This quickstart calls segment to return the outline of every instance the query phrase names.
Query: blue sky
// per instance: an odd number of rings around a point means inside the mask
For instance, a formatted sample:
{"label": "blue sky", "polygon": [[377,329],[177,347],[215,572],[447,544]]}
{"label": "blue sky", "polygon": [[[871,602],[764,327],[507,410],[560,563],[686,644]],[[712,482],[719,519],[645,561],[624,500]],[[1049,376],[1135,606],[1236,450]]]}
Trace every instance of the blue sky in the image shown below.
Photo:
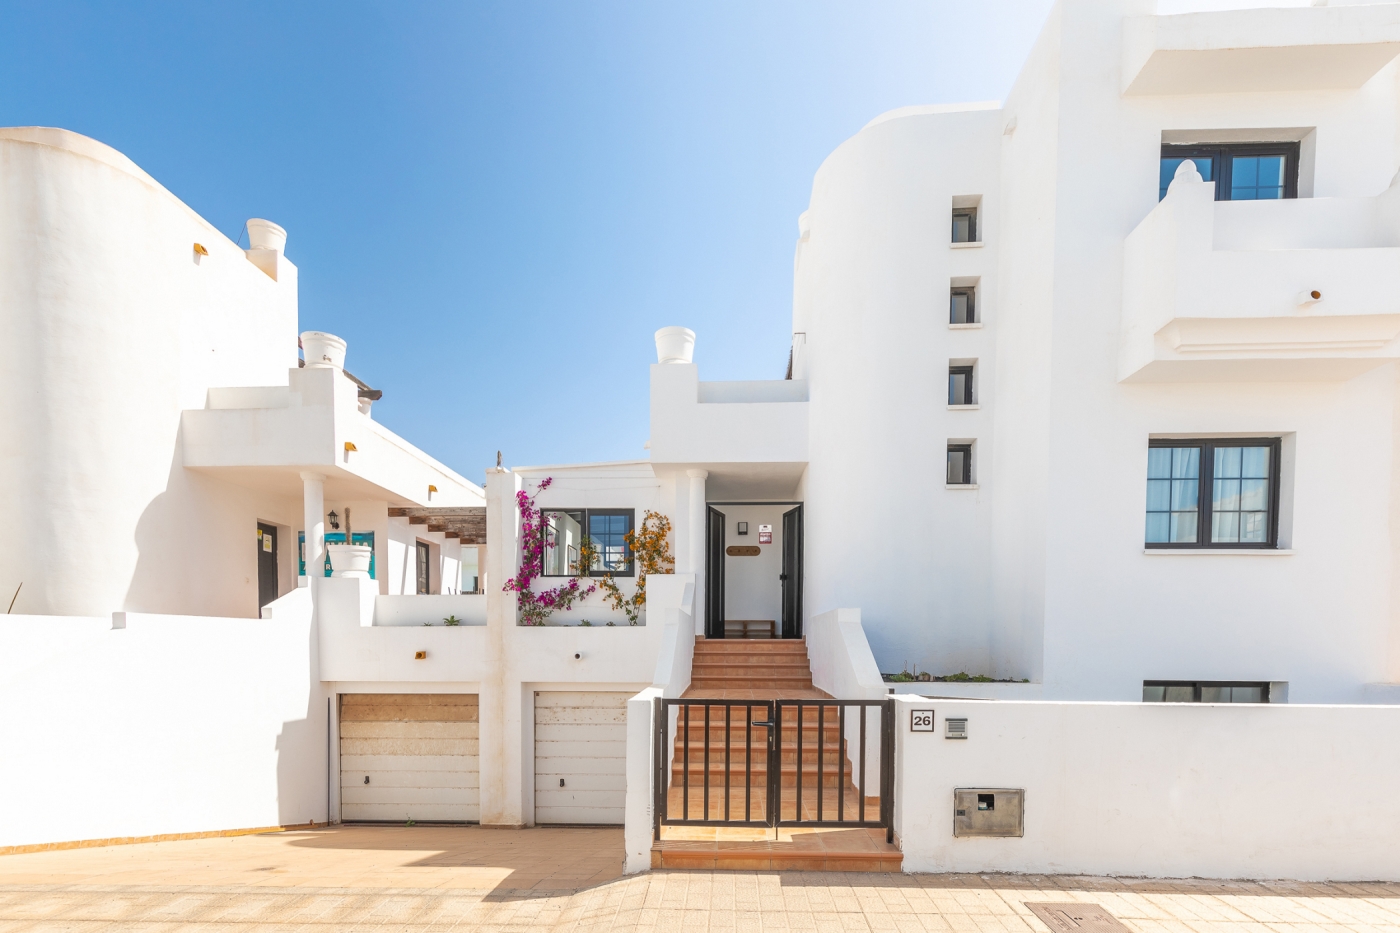
{"label": "blue sky", "polygon": [[647,375],[656,327],[682,323],[698,331],[696,359],[704,379],[782,378],[789,343],[795,219],[807,204],[813,174],[829,152],[877,114],[904,105],[1004,98],[1050,7],[1050,0],[636,3],[49,3],[0,5],[0,123],[56,125],[92,136],[122,151],[233,239],[249,216],[270,218],[289,229],[288,257],[300,268],[301,325],[346,337],[349,369],[386,393],[375,417],[476,482],[501,448],[509,465],[638,458],[647,435]]}

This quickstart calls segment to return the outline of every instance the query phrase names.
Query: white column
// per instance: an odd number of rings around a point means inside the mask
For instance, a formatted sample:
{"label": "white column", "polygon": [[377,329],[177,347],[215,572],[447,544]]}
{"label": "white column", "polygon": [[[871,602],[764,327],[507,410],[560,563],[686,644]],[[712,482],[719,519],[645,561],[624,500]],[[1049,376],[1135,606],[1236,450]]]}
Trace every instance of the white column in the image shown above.
{"label": "white column", "polygon": [[705,589],[707,504],[706,499],[706,482],[708,471],[701,469],[691,469],[686,471],[689,479],[689,527],[690,572],[695,573],[695,625],[697,634],[704,634],[706,608],[705,604],[706,594]]}
{"label": "white column", "polygon": [[322,575],[324,571],[324,540],[325,528],[324,485],[325,475],[313,472],[301,472],[304,485],[304,521],[306,577],[298,579],[299,585],[308,584],[313,577]]}

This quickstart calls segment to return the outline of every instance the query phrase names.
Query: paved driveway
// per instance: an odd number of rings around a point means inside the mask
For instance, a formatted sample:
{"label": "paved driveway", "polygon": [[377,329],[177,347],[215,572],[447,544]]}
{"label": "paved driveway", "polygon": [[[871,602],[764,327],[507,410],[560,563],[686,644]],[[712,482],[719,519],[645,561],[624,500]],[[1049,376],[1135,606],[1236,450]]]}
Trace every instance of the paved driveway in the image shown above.
{"label": "paved driveway", "polygon": [[212,930],[233,931],[434,930],[565,931],[837,931],[877,930],[952,933],[1047,933],[1025,901],[1099,903],[1135,933],[1400,933],[1400,885],[1366,884],[1229,883],[1064,877],[702,872],[671,871],[621,877],[622,832],[610,829],[536,829],[515,831],[436,827],[347,827],[325,830],[0,856],[0,931]]}

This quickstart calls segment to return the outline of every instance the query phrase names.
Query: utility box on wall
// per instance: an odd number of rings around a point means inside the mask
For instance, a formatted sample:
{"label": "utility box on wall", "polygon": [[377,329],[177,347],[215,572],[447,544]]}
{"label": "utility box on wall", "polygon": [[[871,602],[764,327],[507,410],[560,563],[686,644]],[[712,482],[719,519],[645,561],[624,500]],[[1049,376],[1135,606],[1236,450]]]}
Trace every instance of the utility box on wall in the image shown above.
{"label": "utility box on wall", "polygon": [[1023,837],[1024,789],[986,788],[959,788],[954,790],[954,836]]}

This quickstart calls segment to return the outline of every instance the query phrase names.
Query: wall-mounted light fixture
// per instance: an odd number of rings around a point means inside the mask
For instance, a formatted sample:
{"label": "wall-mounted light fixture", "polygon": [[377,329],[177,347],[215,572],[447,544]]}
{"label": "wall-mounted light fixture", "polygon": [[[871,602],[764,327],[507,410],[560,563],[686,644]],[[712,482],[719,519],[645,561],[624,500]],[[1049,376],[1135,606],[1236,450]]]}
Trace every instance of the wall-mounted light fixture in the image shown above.
{"label": "wall-mounted light fixture", "polygon": [[338,530],[340,526],[339,523],[339,516],[333,509],[328,515],[329,524],[333,530]]}
{"label": "wall-mounted light fixture", "polygon": [[423,660],[427,658],[427,653],[424,649],[419,651],[416,651],[414,656],[415,660]]}
{"label": "wall-mounted light fixture", "polygon": [[737,522],[737,535],[748,535],[748,522]]}
{"label": "wall-mounted light fixture", "polygon": [[193,245],[193,249],[196,254],[202,256],[208,256],[209,254],[207,248],[200,243],[196,242]]}
{"label": "wall-mounted light fixture", "polygon": [[347,453],[353,452],[357,452],[357,448],[355,444],[349,440],[344,443],[344,451]]}
{"label": "wall-mounted light fixture", "polygon": [[428,496],[430,500],[432,495],[432,494],[438,492],[438,489],[435,485],[429,484],[427,488],[428,490]]}

